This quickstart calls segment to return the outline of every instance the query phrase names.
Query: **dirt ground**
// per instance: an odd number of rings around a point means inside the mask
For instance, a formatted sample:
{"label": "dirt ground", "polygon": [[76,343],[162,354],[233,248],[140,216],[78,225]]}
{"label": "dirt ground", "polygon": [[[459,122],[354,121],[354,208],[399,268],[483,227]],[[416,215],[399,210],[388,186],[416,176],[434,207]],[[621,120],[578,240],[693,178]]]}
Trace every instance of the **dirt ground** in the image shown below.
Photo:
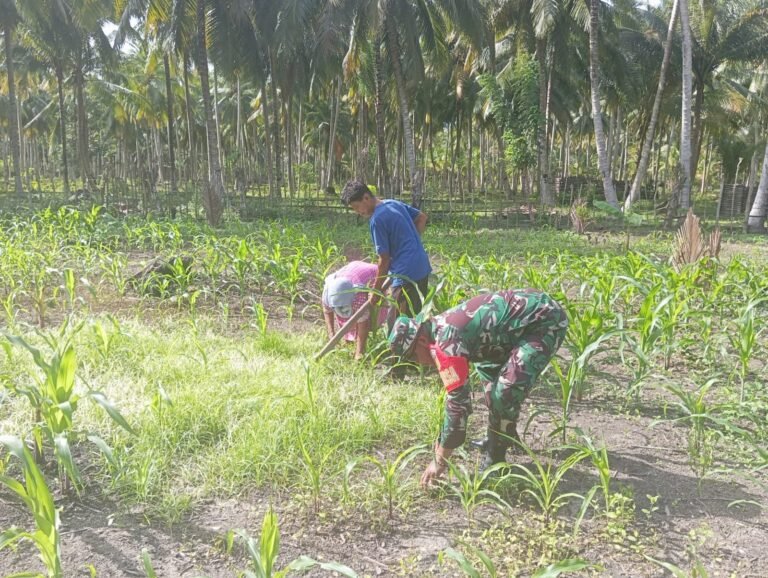
{"label": "dirt ground", "polygon": [[[91,565],[100,577],[144,576],[140,552],[148,550],[158,577],[232,577],[248,566],[241,548],[226,554],[225,537],[228,530],[241,528],[257,538],[265,509],[272,503],[279,517],[282,547],[281,564],[303,554],[322,561],[336,561],[350,566],[362,576],[462,576],[455,563],[439,563],[437,554],[462,538],[480,537],[486,529],[500,525],[512,536],[516,523],[522,540],[540,523],[534,509],[524,503],[515,504],[511,515],[503,515],[489,508],[481,509],[471,529],[457,501],[421,499],[413,509],[389,522],[358,512],[337,513],[332,504],[324,504],[320,516],[297,507],[289,494],[254,494],[196,505],[184,521],[170,528],[124,508],[107,497],[98,497],[93,487],[79,500],[64,501],[61,513],[64,576],[90,576]],[[606,442],[615,486],[623,486],[635,498],[635,518],[611,534],[599,520],[585,520],[578,541],[563,540],[563,554],[574,555],[603,566],[600,575],[619,577],[661,576],[669,575],[644,557],[648,556],[690,568],[688,552],[695,543],[697,557],[712,576],[764,577],[768,575],[768,515],[756,503],[768,504],[766,486],[728,475],[715,475],[704,481],[701,497],[697,495],[696,480],[686,462],[684,429],[664,422],[651,428],[652,416],[628,415],[613,410],[611,400],[594,399],[575,404],[572,423]],[[4,551],[0,561],[0,575],[40,568],[35,551],[25,544],[14,552]],[[0,528],[31,525],[28,514],[8,492],[0,493]],[[598,481],[593,469],[585,463],[567,473],[565,490],[586,493]],[[543,418],[534,418],[525,440],[534,449],[553,443],[545,439],[553,426]],[[479,406],[471,419],[473,430],[480,430],[486,417]],[[567,506],[559,514],[571,529],[576,506]],[[551,400],[535,393],[529,402],[538,406],[552,404]],[[728,507],[737,499],[752,503]],[[324,576],[330,573],[316,570],[309,576]],[[411,465],[415,470],[423,466],[418,460]]]}

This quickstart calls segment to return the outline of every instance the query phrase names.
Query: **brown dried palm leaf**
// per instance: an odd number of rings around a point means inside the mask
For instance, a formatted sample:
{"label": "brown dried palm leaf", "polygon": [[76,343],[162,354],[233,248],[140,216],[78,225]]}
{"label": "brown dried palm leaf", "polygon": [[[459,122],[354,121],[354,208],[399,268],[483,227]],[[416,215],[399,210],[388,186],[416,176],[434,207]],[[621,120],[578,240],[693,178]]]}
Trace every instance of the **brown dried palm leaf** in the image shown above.
{"label": "brown dried palm leaf", "polygon": [[685,220],[676,235],[676,245],[672,260],[674,266],[677,270],[685,265],[694,263],[707,253],[709,247],[704,243],[704,239],[701,228],[699,219],[690,208]]}
{"label": "brown dried palm leaf", "polygon": [[720,229],[718,227],[711,232],[708,239],[709,243],[708,252],[710,257],[717,259],[719,256],[721,248],[721,242],[722,238]]}

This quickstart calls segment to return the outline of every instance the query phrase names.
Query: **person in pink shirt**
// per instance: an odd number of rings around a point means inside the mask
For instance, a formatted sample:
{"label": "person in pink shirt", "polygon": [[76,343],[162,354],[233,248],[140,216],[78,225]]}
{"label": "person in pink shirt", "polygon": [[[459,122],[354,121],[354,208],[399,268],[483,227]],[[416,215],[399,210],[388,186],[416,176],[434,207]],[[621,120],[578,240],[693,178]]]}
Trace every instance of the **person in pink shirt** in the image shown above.
{"label": "person in pink shirt", "polygon": [[[354,313],[368,301],[370,294],[370,289],[374,286],[378,272],[378,265],[359,261],[352,261],[337,271],[328,275],[325,280],[322,296],[323,313],[329,338],[335,334],[337,321],[340,328]],[[371,328],[370,312],[365,312],[357,322],[355,326],[345,337],[348,341],[355,341],[355,360],[362,359],[365,353],[367,341]],[[379,314],[379,322],[386,318],[386,307],[381,307]]]}

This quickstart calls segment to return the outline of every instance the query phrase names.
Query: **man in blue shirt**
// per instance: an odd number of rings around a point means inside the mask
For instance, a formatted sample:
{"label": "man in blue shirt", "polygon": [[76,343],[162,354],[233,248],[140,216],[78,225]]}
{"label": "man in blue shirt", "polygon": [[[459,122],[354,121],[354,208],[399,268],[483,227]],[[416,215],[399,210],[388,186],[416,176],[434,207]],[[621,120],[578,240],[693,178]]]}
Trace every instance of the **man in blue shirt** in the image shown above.
{"label": "man in blue shirt", "polygon": [[[378,271],[374,289],[380,290],[386,275],[392,275],[392,295],[397,303],[397,310],[393,309],[392,321],[397,312],[414,316],[421,311],[422,303],[421,295],[425,295],[428,288],[428,276],[432,269],[420,237],[426,226],[427,216],[417,209],[400,201],[391,199],[381,200],[376,197],[365,184],[359,181],[351,181],[346,184],[341,197],[343,203],[347,205],[359,215],[369,219],[371,235],[378,258]],[[372,291],[369,301],[375,306],[378,302],[378,296]]]}

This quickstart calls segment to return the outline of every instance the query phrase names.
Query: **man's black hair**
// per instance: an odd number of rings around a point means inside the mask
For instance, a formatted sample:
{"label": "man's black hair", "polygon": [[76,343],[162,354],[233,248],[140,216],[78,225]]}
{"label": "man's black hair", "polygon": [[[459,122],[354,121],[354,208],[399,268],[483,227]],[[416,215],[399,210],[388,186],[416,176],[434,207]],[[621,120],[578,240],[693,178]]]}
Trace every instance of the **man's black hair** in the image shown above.
{"label": "man's black hair", "polygon": [[353,180],[346,183],[341,195],[341,200],[344,205],[348,205],[352,202],[356,202],[362,200],[362,199],[366,193],[373,197],[374,195],[367,186],[367,185],[360,181],[356,180]]}

